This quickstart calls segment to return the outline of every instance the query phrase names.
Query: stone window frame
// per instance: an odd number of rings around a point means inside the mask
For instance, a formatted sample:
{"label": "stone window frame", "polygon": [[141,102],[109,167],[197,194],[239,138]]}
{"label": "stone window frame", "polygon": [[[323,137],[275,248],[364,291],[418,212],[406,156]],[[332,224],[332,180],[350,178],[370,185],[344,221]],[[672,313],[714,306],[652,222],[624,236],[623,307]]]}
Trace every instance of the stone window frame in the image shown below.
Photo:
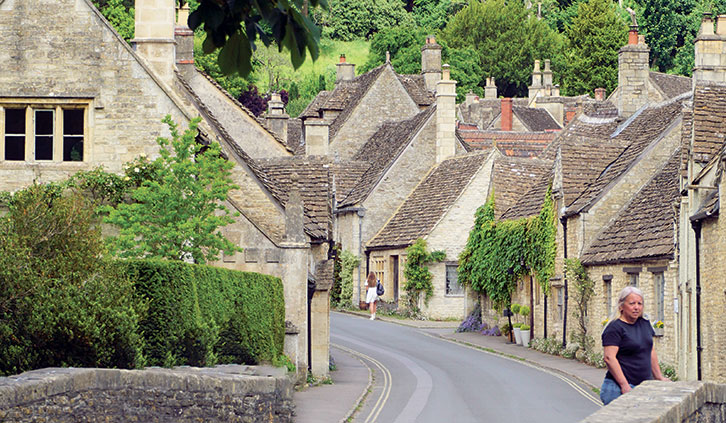
{"label": "stone window frame", "polygon": [[[451,262],[449,263],[445,263],[445,297],[465,297],[465,287],[458,282],[458,266],[457,262]],[[455,269],[457,277],[454,283],[458,289],[454,290],[451,286],[449,279],[449,269]]]}
{"label": "stone window frame", "polygon": [[613,297],[612,296],[613,275],[608,274],[602,276],[603,284],[603,293],[606,318],[608,318],[611,312],[613,307],[612,302]]}
{"label": "stone window frame", "polygon": [[639,275],[642,271],[642,267],[624,267],[623,272],[627,274],[627,285],[635,287],[635,288],[639,288]]}
{"label": "stone window frame", "polygon": [[[15,163],[24,164],[30,163],[37,164],[53,164],[88,163],[90,154],[92,99],[84,98],[12,98],[0,97],[0,163],[9,164]],[[6,160],[6,127],[5,109],[20,109],[25,109],[25,126],[23,135],[25,136],[24,151],[24,160]],[[37,111],[48,110],[53,110],[52,159],[35,159],[35,118]],[[64,110],[79,110],[83,110],[83,134],[64,134]],[[82,160],[64,160],[64,136],[76,137],[82,136]]]}
{"label": "stone window frame", "polygon": [[662,267],[649,267],[648,271],[652,273],[653,279],[653,287],[655,310],[653,323],[659,321],[665,321],[665,300],[666,302],[665,293],[666,284],[665,277],[665,271],[668,269],[664,266]]}

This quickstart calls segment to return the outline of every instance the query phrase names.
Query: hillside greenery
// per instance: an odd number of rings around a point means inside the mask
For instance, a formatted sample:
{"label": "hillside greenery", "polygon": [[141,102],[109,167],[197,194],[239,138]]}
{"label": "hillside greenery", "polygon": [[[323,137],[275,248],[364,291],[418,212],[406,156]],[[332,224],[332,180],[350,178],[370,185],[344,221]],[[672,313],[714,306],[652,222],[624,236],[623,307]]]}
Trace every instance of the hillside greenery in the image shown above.
{"label": "hillside greenery", "polygon": [[[617,51],[625,43],[631,19],[627,7],[635,11],[639,28],[651,50],[650,59],[653,70],[690,76],[693,65],[693,45],[703,12],[726,13],[726,0],[544,0],[540,2],[492,0],[330,0],[310,3],[324,5],[301,10],[322,33],[316,44],[319,55],[316,61],[291,56],[289,52],[259,40],[250,43],[250,72],[236,73],[219,64],[219,48],[205,55],[204,41],[208,33],[196,30],[196,63],[236,97],[254,85],[262,98],[282,89],[289,94],[288,113],[296,117],[320,90],[334,88],[336,64],[343,53],[349,63],[357,64],[357,75],[383,64],[388,50],[393,67],[400,73],[420,73],[420,49],[427,35],[434,35],[443,47],[443,61],[452,65],[452,78],[458,81],[459,100],[469,91],[481,95],[487,77],[495,77],[501,96],[526,96],[534,59],[551,59],[555,83],[560,84],[563,95],[591,94],[595,87],[605,87],[609,94],[617,83]],[[133,39],[133,2],[129,0],[92,0],[126,40]],[[275,36],[272,26],[261,24],[254,28],[257,38],[263,35]],[[205,2],[189,1],[192,11]],[[307,41],[299,46],[310,47]]]}

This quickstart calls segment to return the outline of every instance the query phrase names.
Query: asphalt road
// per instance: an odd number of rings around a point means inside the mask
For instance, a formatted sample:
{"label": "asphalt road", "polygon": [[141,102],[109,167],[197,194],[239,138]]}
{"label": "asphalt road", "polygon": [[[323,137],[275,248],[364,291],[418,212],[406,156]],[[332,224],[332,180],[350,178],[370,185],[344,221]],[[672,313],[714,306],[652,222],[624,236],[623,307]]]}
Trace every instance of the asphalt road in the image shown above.
{"label": "asphalt road", "polygon": [[521,422],[577,422],[596,411],[600,407],[562,378],[512,360],[437,338],[421,330],[380,321],[371,321],[358,317],[331,313],[331,343],[356,352],[374,371],[375,382],[363,405],[354,417],[354,421],[368,423],[377,422],[388,423],[411,422],[421,423],[500,422],[512,423]]}

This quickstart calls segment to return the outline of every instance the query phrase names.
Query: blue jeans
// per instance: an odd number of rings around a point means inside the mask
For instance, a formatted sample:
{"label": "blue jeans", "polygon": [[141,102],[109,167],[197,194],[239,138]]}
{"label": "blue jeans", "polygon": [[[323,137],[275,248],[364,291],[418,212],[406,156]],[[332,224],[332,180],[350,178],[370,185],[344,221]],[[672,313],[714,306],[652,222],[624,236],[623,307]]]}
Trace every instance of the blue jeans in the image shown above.
{"label": "blue jeans", "polygon": [[[622,395],[620,386],[613,380],[605,377],[600,391],[600,398],[605,406],[618,397]],[[630,388],[634,388],[634,385],[630,384]]]}

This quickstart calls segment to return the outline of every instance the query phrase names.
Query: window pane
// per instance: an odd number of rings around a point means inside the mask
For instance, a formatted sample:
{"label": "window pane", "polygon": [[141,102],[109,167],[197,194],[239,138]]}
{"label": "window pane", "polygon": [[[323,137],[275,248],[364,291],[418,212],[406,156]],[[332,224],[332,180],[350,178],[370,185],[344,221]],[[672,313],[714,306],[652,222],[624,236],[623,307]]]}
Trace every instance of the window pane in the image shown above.
{"label": "window pane", "polygon": [[25,136],[5,136],[5,160],[14,161],[25,161]]}
{"label": "window pane", "polygon": [[35,160],[52,160],[53,152],[53,136],[35,136]]}
{"label": "window pane", "polygon": [[35,135],[53,135],[53,126],[54,114],[53,110],[35,110]]}
{"label": "window pane", "polygon": [[9,109],[5,108],[5,134],[12,134],[16,135],[25,134],[25,109]]}
{"label": "window pane", "polygon": [[83,136],[64,136],[63,141],[63,161],[83,161]]}
{"label": "window pane", "polygon": [[458,266],[450,266],[446,265],[446,295],[461,295],[465,292],[462,287],[458,281]]}
{"label": "window pane", "polygon": [[84,109],[63,109],[63,135],[83,135],[84,125]]}

